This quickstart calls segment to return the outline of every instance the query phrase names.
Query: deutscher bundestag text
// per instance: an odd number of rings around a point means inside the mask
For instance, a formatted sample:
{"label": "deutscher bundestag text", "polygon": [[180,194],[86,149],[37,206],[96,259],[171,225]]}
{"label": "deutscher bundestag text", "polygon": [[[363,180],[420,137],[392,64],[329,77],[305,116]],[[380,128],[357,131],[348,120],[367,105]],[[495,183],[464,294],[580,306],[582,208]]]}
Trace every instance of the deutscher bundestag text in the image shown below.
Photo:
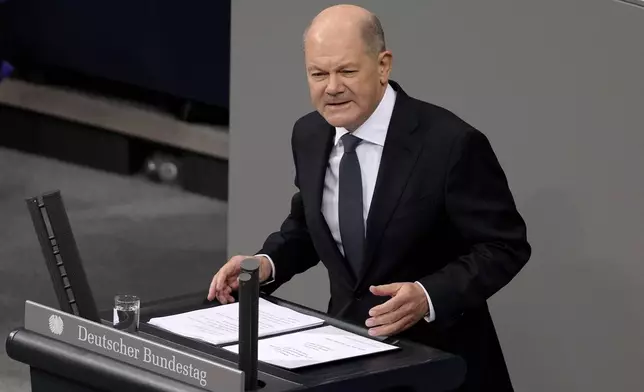
{"label": "deutscher bundestag text", "polygon": [[170,359],[155,353],[148,347],[143,346],[143,354],[142,359],[140,349],[129,346],[124,343],[122,337],[117,341],[107,338],[106,335],[99,335],[89,332],[86,327],[79,325],[78,336],[78,340],[91,344],[108,351],[112,351],[120,355],[135,359],[174,372],[198,380],[201,386],[207,386],[207,372],[199,369],[191,364],[183,364],[176,361],[175,355]]}

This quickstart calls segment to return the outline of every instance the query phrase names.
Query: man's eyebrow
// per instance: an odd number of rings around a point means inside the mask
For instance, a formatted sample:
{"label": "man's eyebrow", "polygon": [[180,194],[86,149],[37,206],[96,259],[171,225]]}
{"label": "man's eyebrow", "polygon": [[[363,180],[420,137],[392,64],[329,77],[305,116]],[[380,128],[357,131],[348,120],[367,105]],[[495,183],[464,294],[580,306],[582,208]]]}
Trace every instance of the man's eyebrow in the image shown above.
{"label": "man's eyebrow", "polygon": [[[334,70],[340,70],[350,68],[357,68],[356,64],[352,62],[348,62],[335,67],[334,66]],[[315,65],[311,65],[307,67],[307,71],[311,72],[312,71],[318,71],[327,72],[325,71],[324,71],[319,67]]]}

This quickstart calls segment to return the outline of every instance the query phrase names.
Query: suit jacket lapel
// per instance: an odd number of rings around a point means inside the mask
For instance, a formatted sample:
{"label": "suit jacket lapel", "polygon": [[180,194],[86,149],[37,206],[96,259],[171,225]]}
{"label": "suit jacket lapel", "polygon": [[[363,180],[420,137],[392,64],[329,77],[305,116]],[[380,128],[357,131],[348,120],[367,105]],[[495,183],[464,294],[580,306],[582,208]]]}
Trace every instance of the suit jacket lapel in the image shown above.
{"label": "suit jacket lapel", "polygon": [[321,206],[324,189],[324,184],[328,161],[333,145],[335,133],[335,129],[323,120],[319,125],[312,130],[307,141],[306,156],[300,160],[299,177],[298,179],[307,213],[312,218],[309,225],[309,231],[311,235],[323,249],[320,253],[331,255],[332,260],[327,260],[326,267],[334,272],[334,276],[344,277],[344,282],[349,290],[355,286],[356,278],[339,250],[321,210]]}
{"label": "suit jacket lapel", "polygon": [[300,160],[299,177],[300,186],[306,199],[305,205],[310,206],[311,210],[320,211],[323,194],[325,176],[329,156],[333,146],[334,136],[334,131],[332,127],[322,124],[311,130],[306,145],[306,155]]}
{"label": "suit jacket lapel", "polygon": [[355,290],[359,289],[365,280],[374,261],[377,248],[388,222],[396,207],[419,155],[422,145],[420,139],[422,132],[415,133],[418,124],[418,120],[411,100],[397,84],[392,82],[392,86],[396,89],[397,93],[396,101],[388,129],[374,192],[366,225],[366,251],[363,272],[359,278]]}

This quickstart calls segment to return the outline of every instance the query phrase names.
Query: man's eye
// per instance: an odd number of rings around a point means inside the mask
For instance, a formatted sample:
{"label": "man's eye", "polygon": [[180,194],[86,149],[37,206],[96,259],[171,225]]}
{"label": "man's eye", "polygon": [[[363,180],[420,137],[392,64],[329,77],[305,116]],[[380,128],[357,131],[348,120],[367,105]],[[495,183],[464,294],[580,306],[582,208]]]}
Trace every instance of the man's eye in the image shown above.
{"label": "man's eye", "polygon": [[347,74],[351,74],[357,72],[354,70],[343,70],[342,73]]}
{"label": "man's eye", "polygon": [[312,73],[312,76],[315,77],[319,77],[324,76],[324,73],[320,72],[316,72]]}

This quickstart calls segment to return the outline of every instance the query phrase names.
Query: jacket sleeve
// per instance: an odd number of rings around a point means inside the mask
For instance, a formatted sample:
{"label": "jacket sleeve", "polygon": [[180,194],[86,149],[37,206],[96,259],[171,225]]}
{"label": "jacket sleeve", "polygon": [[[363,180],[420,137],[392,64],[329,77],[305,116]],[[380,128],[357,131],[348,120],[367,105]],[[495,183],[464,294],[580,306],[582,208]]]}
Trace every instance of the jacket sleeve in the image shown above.
{"label": "jacket sleeve", "polygon": [[279,230],[269,235],[258,254],[266,254],[271,258],[275,267],[275,274],[272,282],[262,286],[262,291],[270,294],[280,286],[291,279],[295,275],[303,272],[316,265],[320,260],[312,242],[306,222],[302,198],[299,188],[297,161],[296,123],[291,141],[296,174],[294,182],[297,189],[291,200],[290,213],[283,222]]}
{"label": "jacket sleeve", "polygon": [[435,310],[436,322],[449,324],[468,309],[483,305],[487,299],[507,284],[526,265],[531,253],[531,248],[527,241],[525,224],[516,207],[504,173],[487,138],[480,131],[469,128],[453,145],[444,189],[446,213],[450,223],[458,234],[466,249],[458,258],[451,260],[440,270],[419,280],[430,296]]}

